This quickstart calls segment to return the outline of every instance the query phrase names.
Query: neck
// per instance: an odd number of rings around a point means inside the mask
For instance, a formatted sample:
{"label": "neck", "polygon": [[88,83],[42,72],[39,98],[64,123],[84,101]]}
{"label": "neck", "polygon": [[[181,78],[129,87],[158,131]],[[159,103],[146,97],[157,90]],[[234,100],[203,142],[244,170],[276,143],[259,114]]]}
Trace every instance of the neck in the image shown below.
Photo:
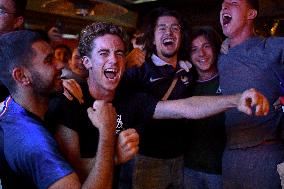
{"label": "neck", "polygon": [[249,25],[250,26],[245,27],[242,31],[243,32],[239,32],[237,35],[230,37],[229,38],[229,44],[230,48],[231,48],[240,44],[247,40],[249,38],[255,36],[254,27]]}
{"label": "neck", "polygon": [[20,92],[13,95],[12,96],[13,99],[25,109],[30,112],[41,118],[43,121],[44,119],[45,113],[47,112],[49,99],[48,97],[44,97],[37,95],[34,94],[34,92],[29,92],[31,93],[25,92]]}
{"label": "neck", "polygon": [[205,81],[209,80],[213,78],[218,74],[217,69],[218,68],[214,68],[214,70],[208,71],[204,71],[204,72],[202,71],[198,71],[198,80],[201,81]]}
{"label": "neck", "polygon": [[158,55],[159,58],[164,61],[168,63],[174,67],[175,69],[177,65],[177,55],[175,55],[171,57],[167,57],[160,55]]}
{"label": "neck", "polygon": [[110,91],[102,89],[99,89],[89,84],[89,83],[88,81],[89,91],[90,93],[93,98],[97,100],[103,100],[109,102],[111,102],[113,99],[115,95],[115,91]]}

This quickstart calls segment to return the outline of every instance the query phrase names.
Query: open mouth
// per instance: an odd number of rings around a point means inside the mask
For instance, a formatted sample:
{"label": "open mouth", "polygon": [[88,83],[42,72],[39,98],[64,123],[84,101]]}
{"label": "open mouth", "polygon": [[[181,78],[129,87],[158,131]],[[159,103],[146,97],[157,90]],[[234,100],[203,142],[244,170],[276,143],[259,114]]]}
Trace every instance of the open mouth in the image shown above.
{"label": "open mouth", "polygon": [[205,63],[207,61],[204,59],[200,59],[199,62],[201,63]]}
{"label": "open mouth", "polygon": [[115,79],[115,77],[116,77],[118,72],[116,71],[118,70],[111,68],[107,68],[109,69],[105,69],[104,72],[105,77],[109,79]]}
{"label": "open mouth", "polygon": [[163,45],[167,46],[172,45],[174,44],[174,40],[169,38],[163,40]]}
{"label": "open mouth", "polygon": [[226,25],[230,23],[232,19],[231,15],[227,14],[223,14],[223,25]]}

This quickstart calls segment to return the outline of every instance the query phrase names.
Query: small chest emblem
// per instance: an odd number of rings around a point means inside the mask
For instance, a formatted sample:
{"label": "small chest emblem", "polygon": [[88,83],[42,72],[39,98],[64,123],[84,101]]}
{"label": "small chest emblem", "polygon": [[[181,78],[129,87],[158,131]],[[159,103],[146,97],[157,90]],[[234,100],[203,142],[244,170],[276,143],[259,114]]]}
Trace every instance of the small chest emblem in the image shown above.
{"label": "small chest emblem", "polygon": [[116,130],[116,134],[119,134],[123,129],[124,131],[122,119],[122,115],[117,115],[117,121]]}

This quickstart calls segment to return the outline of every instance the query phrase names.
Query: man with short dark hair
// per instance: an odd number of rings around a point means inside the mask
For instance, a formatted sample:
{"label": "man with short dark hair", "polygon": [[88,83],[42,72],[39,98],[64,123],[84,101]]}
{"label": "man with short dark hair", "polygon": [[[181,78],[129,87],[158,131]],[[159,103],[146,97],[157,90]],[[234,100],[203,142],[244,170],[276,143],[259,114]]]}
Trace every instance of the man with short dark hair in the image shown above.
{"label": "man with short dark hair", "polygon": [[93,108],[88,108],[88,115],[93,124],[95,124],[99,131],[99,138],[97,150],[98,157],[93,165],[89,175],[85,181],[80,183],[78,175],[64,159],[60,153],[56,142],[47,129],[44,117],[48,108],[49,98],[54,94],[61,93],[63,90],[62,81],[60,77],[63,66],[61,62],[56,62],[53,51],[50,45],[46,42],[36,33],[30,31],[22,30],[5,34],[0,37],[0,76],[3,82],[8,89],[11,95],[7,97],[4,103],[4,109],[0,113],[0,174],[3,187],[8,189],[21,188],[47,188],[51,189],[60,188],[79,188],[110,189],[113,172],[115,139],[114,135],[115,129],[116,113],[112,105],[106,102],[97,101]]}

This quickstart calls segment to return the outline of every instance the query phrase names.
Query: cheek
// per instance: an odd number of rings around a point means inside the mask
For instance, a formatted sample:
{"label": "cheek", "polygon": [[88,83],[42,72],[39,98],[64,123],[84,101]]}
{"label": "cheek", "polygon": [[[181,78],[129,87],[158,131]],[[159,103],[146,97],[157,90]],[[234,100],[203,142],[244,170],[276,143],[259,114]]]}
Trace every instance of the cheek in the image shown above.
{"label": "cheek", "polygon": [[192,63],[195,64],[197,56],[197,54],[195,53],[193,53],[190,55]]}
{"label": "cheek", "polygon": [[120,62],[120,66],[122,73],[124,72],[126,63],[125,59]]}
{"label": "cheek", "polygon": [[206,51],[207,55],[208,56],[212,59],[214,59],[214,54],[212,49],[210,49]]}

